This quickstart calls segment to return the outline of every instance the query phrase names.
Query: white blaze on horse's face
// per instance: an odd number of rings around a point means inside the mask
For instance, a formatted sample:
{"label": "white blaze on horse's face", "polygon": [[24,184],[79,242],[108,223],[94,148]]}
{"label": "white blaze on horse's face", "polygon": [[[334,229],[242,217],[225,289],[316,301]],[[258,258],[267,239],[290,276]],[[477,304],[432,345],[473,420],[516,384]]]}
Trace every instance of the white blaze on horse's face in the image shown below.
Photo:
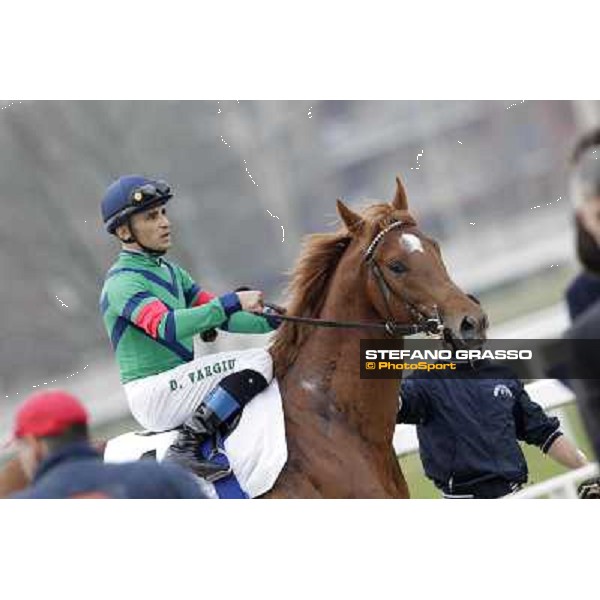
{"label": "white blaze on horse's face", "polygon": [[420,238],[414,234],[405,233],[400,236],[399,240],[400,246],[410,253],[419,252],[424,253],[424,249]]}

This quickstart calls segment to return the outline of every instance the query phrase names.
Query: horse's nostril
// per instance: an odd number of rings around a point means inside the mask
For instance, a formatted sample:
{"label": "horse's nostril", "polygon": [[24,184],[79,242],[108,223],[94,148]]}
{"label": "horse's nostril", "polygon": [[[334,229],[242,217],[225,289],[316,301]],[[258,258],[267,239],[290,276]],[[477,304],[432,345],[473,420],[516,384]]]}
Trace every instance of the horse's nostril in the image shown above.
{"label": "horse's nostril", "polygon": [[470,316],[465,316],[461,323],[460,330],[463,337],[467,336],[471,334],[477,330],[477,320]]}
{"label": "horse's nostril", "polygon": [[486,331],[489,327],[489,320],[486,314],[485,313],[481,320],[480,325],[481,323],[481,329],[482,331]]}

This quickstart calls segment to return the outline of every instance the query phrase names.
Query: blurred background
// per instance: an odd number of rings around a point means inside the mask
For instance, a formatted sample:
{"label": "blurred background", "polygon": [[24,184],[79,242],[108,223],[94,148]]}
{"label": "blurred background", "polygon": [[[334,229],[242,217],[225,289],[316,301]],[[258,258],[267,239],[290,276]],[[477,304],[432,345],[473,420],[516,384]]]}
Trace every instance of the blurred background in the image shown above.
{"label": "blurred background", "polygon": [[[335,199],[342,196],[351,206],[367,199],[392,199],[397,173],[404,179],[412,209],[422,229],[438,239],[451,275],[462,288],[479,295],[492,320],[492,337],[551,337],[559,334],[567,321],[561,295],[576,271],[571,208],[567,191],[567,158],[577,136],[600,122],[600,101],[345,101],[55,102],[6,100],[0,113],[0,307],[0,436],[6,433],[16,403],[35,388],[58,384],[69,388],[87,400],[101,434],[114,434],[131,427],[112,352],[99,316],[98,299],[103,277],[117,254],[117,243],[103,230],[98,207],[107,184],[122,174],[139,173],[168,179],[176,193],[170,208],[175,250],[172,254],[204,287],[219,293],[244,284],[262,288],[271,301],[281,301],[286,278],[306,233],[330,230],[336,226]],[[265,342],[223,335],[208,351]],[[406,467],[417,481],[419,464]],[[416,495],[429,495],[426,487]]]}

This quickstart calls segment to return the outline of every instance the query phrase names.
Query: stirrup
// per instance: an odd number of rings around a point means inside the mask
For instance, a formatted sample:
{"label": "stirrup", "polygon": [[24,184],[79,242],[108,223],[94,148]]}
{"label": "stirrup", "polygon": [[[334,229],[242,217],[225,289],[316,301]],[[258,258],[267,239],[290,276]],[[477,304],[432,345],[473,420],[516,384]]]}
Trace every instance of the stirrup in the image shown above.
{"label": "stirrup", "polygon": [[165,461],[174,463],[191,472],[195,475],[212,483],[221,479],[231,474],[231,468],[229,464],[220,464],[211,461],[219,453],[226,457],[221,451],[212,451],[207,459],[201,458],[196,452],[191,457],[188,452],[170,447],[165,457]]}
{"label": "stirrup", "polygon": [[209,438],[211,446],[210,451],[204,461],[211,466],[214,471],[205,477],[211,484],[232,474],[232,470],[229,459],[221,444],[223,440],[220,434],[217,432]]}
{"label": "stirrup", "polygon": [[[224,451],[215,443],[215,447],[211,451],[207,459],[205,459],[201,462],[208,464],[212,467],[218,468],[213,473],[209,473],[203,477],[211,483],[213,483],[231,475],[232,473],[232,469],[228,458]],[[224,464],[215,463],[214,460],[222,457]]]}

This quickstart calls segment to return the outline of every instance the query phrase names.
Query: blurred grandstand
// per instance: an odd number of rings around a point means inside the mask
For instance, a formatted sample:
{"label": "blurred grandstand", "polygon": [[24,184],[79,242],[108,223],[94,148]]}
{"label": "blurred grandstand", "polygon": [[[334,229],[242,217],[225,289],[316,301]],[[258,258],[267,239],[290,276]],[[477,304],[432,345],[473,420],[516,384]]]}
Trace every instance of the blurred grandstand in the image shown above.
{"label": "blurred grandstand", "polygon": [[[567,319],[560,303],[565,285],[575,271],[570,206],[566,190],[566,158],[577,135],[600,121],[600,102],[525,101],[508,108],[511,101],[345,102],[204,101],[200,102],[22,102],[0,114],[0,193],[3,217],[0,223],[0,300],[4,311],[0,331],[0,393],[5,409],[0,412],[0,434],[5,432],[13,405],[34,386],[67,385],[87,399],[98,422],[114,423],[115,432],[130,424],[109,345],[99,317],[98,296],[104,273],[116,252],[116,246],[102,229],[99,217],[99,201],[106,185],[120,174],[138,172],[165,177],[176,189],[176,200],[171,209],[177,252],[173,255],[206,287],[220,292],[245,283],[264,288],[270,300],[278,300],[305,233],[326,230],[335,220],[334,200],[341,195],[352,204],[367,198],[390,199],[396,173],[404,178],[413,210],[423,229],[438,239],[456,283],[481,297],[501,338],[525,317],[518,337],[554,336]],[[210,351],[253,342],[225,335]]]}

